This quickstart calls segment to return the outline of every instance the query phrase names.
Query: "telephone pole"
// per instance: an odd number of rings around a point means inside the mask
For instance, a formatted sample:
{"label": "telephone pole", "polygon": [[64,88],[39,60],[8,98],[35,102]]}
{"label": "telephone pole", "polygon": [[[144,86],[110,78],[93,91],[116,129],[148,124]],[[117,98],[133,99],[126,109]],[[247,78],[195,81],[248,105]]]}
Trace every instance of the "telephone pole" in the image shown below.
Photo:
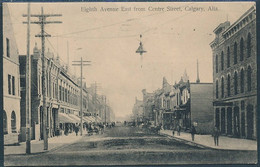
{"label": "telephone pole", "polygon": [[105,125],[106,123],[106,95],[105,97]]}
{"label": "telephone pole", "polygon": [[38,21],[24,22],[22,23],[29,24],[36,24],[40,25],[41,30],[40,34],[35,35],[35,37],[39,37],[41,38],[42,48],[42,77],[43,103],[43,130],[44,146],[44,150],[48,150],[48,134],[49,127],[47,127],[47,113],[46,94],[46,80],[45,53],[45,37],[51,37],[51,35],[46,33],[45,30],[45,24],[49,24],[62,23],[61,21],[46,21],[46,18],[52,17],[56,17],[63,16],[60,14],[44,14],[43,7],[41,7],[41,14],[33,14],[23,15],[23,17],[28,17],[28,16],[32,17],[36,17],[40,20]]}
{"label": "telephone pole", "polygon": [[31,66],[30,49],[30,3],[28,3],[28,10],[27,23],[28,21],[27,28],[27,50],[26,67],[26,153],[29,154],[31,153],[31,133],[30,135],[31,127]]}
{"label": "telephone pole", "polygon": [[96,100],[97,102],[97,84],[95,81],[95,99],[94,103],[95,109],[95,121],[97,124],[97,109],[95,108],[97,108],[96,104],[97,106]]}
{"label": "telephone pole", "polygon": [[99,86],[99,87],[97,87],[97,84],[99,84],[101,84],[96,82],[95,81],[94,88],[94,96],[95,94],[94,98],[95,96],[94,100],[94,104],[95,108],[94,107],[95,117],[95,121],[97,124],[97,88],[99,88],[100,88],[100,86],[100,85]]}
{"label": "telephone pole", "polygon": [[81,61],[74,61],[72,62],[77,64],[71,64],[74,66],[80,66],[81,73],[80,82],[80,89],[81,87],[80,92],[80,114],[81,118],[80,131],[81,137],[83,133],[83,92],[82,94],[83,90],[83,85],[82,87],[83,83],[82,85],[83,74],[82,69],[83,71],[83,66],[87,66],[92,64],[86,64],[92,62],[90,61],[83,61],[82,58],[82,56],[80,60]]}

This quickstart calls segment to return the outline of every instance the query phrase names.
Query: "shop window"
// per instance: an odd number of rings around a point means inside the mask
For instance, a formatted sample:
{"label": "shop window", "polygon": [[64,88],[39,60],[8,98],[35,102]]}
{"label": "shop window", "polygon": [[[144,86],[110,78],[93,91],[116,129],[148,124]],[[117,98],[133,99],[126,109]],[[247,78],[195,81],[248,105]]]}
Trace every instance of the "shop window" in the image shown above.
{"label": "shop window", "polygon": [[251,66],[248,66],[247,75],[247,85],[248,91],[251,91],[251,79],[252,71]]}
{"label": "shop window", "polygon": [[237,72],[235,72],[234,77],[234,93],[235,95],[238,94],[238,79]]}
{"label": "shop window", "polygon": [[8,94],[10,94],[11,96],[12,92],[12,79],[11,75],[8,74]]}
{"label": "shop window", "polygon": [[244,91],[244,70],[242,69],[240,73],[240,92],[243,93]]}
{"label": "shop window", "polygon": [[218,79],[216,82],[216,99],[218,99]]}
{"label": "shop window", "polygon": [[243,38],[241,38],[240,43],[240,61],[243,61],[244,57],[244,42]]}
{"label": "shop window", "polygon": [[221,80],[221,97],[224,98],[224,77],[222,77]]}
{"label": "shop window", "polygon": [[251,55],[251,35],[252,34],[248,33],[247,44],[247,57],[250,57]]}
{"label": "shop window", "polygon": [[15,95],[15,78],[16,77],[12,76],[12,95]]}
{"label": "shop window", "polygon": [[11,125],[12,133],[16,133],[16,115],[14,111],[12,111],[11,116]]}
{"label": "shop window", "polygon": [[5,111],[3,111],[3,132],[4,134],[8,134],[8,129],[7,126],[8,128],[7,123],[7,116]]}
{"label": "shop window", "polygon": [[230,96],[231,95],[231,91],[230,86],[231,82],[230,75],[228,75],[227,82],[227,95]]}
{"label": "shop window", "polygon": [[215,62],[216,69],[216,73],[218,73],[218,55],[216,55]]}
{"label": "shop window", "polygon": [[241,104],[241,110],[245,110],[245,103],[242,99]]}
{"label": "shop window", "polygon": [[237,43],[235,41],[234,48],[234,64],[237,64]]}
{"label": "shop window", "polygon": [[230,66],[230,48],[228,46],[227,53],[227,68],[231,67]]}
{"label": "shop window", "polygon": [[222,50],[221,55],[221,70],[224,70],[224,52]]}
{"label": "shop window", "polygon": [[6,38],[6,53],[7,57],[10,57],[10,43],[8,38]]}

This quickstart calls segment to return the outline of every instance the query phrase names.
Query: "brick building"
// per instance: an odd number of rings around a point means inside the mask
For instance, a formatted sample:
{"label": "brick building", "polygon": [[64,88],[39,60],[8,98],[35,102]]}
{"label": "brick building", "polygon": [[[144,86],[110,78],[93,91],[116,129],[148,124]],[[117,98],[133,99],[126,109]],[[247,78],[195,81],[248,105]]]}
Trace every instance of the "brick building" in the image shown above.
{"label": "brick building", "polygon": [[[47,114],[47,127],[49,128],[49,132],[48,136],[51,137],[58,134],[56,133],[60,128],[60,123],[79,123],[80,119],[74,116],[79,116],[79,86],[77,79],[69,74],[68,69],[64,66],[60,64],[59,56],[55,59],[53,54],[49,50],[45,53],[46,71],[46,92]],[[32,129],[31,130],[31,137],[36,140],[43,139],[43,109],[42,107],[43,103],[42,74],[42,70],[41,51],[37,47],[37,43],[34,48],[33,54],[31,57],[31,120]],[[21,101],[21,134],[20,141],[25,141],[26,133],[26,118],[25,101],[26,103],[25,88],[26,84],[25,82],[26,70],[25,72],[26,62],[26,56],[20,54],[19,59],[20,63]],[[83,98],[83,103],[87,99]],[[86,94],[86,90],[82,92]],[[83,104],[83,109],[86,108]]]}
{"label": "brick building", "polygon": [[253,5],[249,10],[244,13],[240,18],[231,25],[228,21],[222,23],[214,30],[215,38],[210,44],[213,54],[213,88],[214,123],[220,130],[223,135],[245,138],[256,139],[257,113],[256,115],[257,107],[257,65],[256,42],[256,9]]}

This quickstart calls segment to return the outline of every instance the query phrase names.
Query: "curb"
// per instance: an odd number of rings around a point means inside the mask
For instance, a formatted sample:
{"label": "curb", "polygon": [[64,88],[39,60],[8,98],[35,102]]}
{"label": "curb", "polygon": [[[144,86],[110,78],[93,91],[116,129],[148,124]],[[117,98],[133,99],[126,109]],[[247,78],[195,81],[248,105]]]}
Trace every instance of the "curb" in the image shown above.
{"label": "curb", "polygon": [[57,150],[61,148],[64,148],[65,147],[73,144],[79,140],[82,139],[83,135],[82,137],[72,142],[67,144],[65,143],[59,146],[55,147],[54,147],[51,149],[45,150],[38,152],[28,154],[24,153],[18,154],[4,154],[4,156],[14,156],[29,155],[37,155],[47,153],[51,151],[53,151]]}
{"label": "curb", "polygon": [[200,148],[206,148],[216,150],[232,151],[258,151],[256,150],[251,150],[235,149],[230,149],[220,148],[216,148],[205,145],[200,144],[184,139],[179,138],[166,134],[160,132],[159,131],[160,135],[166,136],[170,138],[172,138],[176,140],[181,142],[185,142],[187,144],[192,146],[196,146]]}
{"label": "curb", "polygon": [[208,148],[213,149],[215,148],[211,148],[211,147],[199,144],[198,144],[194,142],[183,139],[177,138],[173,136],[161,133],[160,134],[160,135],[165,136],[169,138],[175,139],[176,140],[180,142],[185,142],[183,143],[187,144],[191,146],[195,146],[201,148]]}

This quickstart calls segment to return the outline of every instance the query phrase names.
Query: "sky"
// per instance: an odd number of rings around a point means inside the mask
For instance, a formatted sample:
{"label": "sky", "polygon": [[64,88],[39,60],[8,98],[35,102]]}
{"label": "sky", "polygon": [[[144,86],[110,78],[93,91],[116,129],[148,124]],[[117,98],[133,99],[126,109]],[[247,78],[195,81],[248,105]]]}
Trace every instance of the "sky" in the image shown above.
{"label": "sky", "polygon": [[[213,41],[215,36],[213,31],[219,24],[229,20],[231,24],[235,21],[255,3],[251,2],[179,2],[130,2],[113,3],[109,2],[98,2],[82,3],[78,2],[76,3],[31,3],[31,14],[40,14],[42,6],[45,13],[52,14],[62,14],[62,17],[53,17],[46,19],[52,21],[62,21],[62,24],[46,24],[45,31],[52,36],[46,39],[46,48],[58,55],[64,64],[69,64],[71,73],[79,76],[80,71],[79,67],[71,67],[72,61],[82,59],[91,61],[91,66],[84,67],[83,75],[88,86],[95,82],[98,84],[98,93],[106,95],[109,103],[117,117],[127,117],[131,115],[133,106],[135,102],[135,97],[142,100],[142,88],[150,92],[162,87],[162,80],[165,76],[170,84],[178,82],[186,69],[190,82],[196,82],[196,63],[198,58],[199,64],[199,73],[201,82],[212,82],[213,75],[212,70],[212,52],[209,44]],[[19,54],[26,54],[26,41],[27,25],[22,23],[28,19],[21,14],[27,14],[27,3],[8,3],[17,44],[19,50]],[[41,48],[40,39],[34,36],[40,33],[40,26],[32,23],[31,28],[31,54],[35,43]],[[141,56],[135,52],[139,46],[140,40],[140,34],[142,34],[142,41],[144,48],[147,52],[143,54],[141,62]],[[37,18],[31,18],[32,21],[37,21]]]}

